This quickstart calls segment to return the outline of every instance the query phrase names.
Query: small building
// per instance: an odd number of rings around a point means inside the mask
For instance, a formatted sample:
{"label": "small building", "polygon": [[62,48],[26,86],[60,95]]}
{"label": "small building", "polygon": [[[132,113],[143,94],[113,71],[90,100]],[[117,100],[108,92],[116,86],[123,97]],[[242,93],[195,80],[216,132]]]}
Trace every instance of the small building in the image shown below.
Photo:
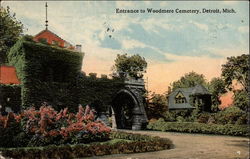
{"label": "small building", "polygon": [[198,107],[196,107],[198,104],[200,110],[210,112],[211,110],[211,95],[205,87],[199,84],[194,87],[184,88],[178,88],[171,92],[168,98],[168,108],[170,111],[173,110],[179,110],[194,109]]}

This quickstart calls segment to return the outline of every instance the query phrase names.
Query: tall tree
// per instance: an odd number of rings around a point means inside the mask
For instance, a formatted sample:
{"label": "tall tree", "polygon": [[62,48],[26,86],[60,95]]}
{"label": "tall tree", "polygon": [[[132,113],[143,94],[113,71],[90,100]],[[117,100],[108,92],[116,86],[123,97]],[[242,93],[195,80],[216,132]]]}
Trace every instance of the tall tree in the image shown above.
{"label": "tall tree", "polygon": [[218,107],[221,103],[220,99],[219,98],[222,94],[226,93],[225,84],[224,80],[223,80],[220,78],[213,78],[209,83],[208,85],[209,89],[210,92],[212,96],[211,95],[212,105],[212,110],[213,112],[217,112],[219,110]]}
{"label": "tall tree", "polygon": [[128,56],[127,54],[123,54],[123,55],[118,54],[116,60],[115,58],[115,63],[113,67],[112,68],[113,72],[113,76],[124,77],[127,75],[131,77],[138,78],[142,78],[144,73],[146,72],[147,64],[146,60],[144,58],[137,54],[136,55]]}
{"label": "tall tree", "polygon": [[12,15],[11,16],[10,9],[7,5],[7,9],[6,9],[1,6],[0,9],[0,49],[0,64],[6,63],[7,61],[7,53],[9,50],[15,43],[18,39],[18,38],[23,31],[23,27],[22,23],[17,20],[15,16],[15,13]]}
{"label": "tall tree", "polygon": [[226,86],[229,90],[232,90],[233,88],[233,84],[232,86],[233,80],[235,80],[242,85],[243,89],[246,91],[248,91],[249,81],[248,77],[249,65],[249,55],[243,54],[239,56],[235,56],[229,57],[228,56],[226,64],[222,65],[222,76],[225,82]]}
{"label": "tall tree", "polygon": [[157,119],[159,118],[164,117],[164,113],[166,112],[168,108],[167,103],[167,99],[165,94],[160,94],[152,93],[148,99],[148,104],[146,110],[147,114],[149,119],[155,118]]}
{"label": "tall tree", "polygon": [[173,87],[172,90],[174,90],[178,88],[184,88],[193,87],[198,84],[201,84],[205,86],[207,85],[206,80],[203,74],[199,74],[193,71],[191,72],[190,72],[181,77],[178,81],[173,82],[172,87]]}
{"label": "tall tree", "polygon": [[237,90],[235,91],[234,92],[234,98],[233,105],[239,108],[244,111],[248,111],[247,110],[249,107],[249,102],[250,102],[248,94],[245,90]]}
{"label": "tall tree", "polygon": [[[234,106],[238,107],[243,110],[247,110],[248,107],[249,109],[249,100],[248,96],[249,86],[249,59],[250,55],[243,54],[239,56],[235,56],[229,57],[228,56],[226,64],[222,65],[222,77],[224,78],[226,85],[226,87],[234,92],[234,102],[233,100]],[[242,88],[241,90],[233,90],[233,88],[233,81],[235,80],[241,84]]]}

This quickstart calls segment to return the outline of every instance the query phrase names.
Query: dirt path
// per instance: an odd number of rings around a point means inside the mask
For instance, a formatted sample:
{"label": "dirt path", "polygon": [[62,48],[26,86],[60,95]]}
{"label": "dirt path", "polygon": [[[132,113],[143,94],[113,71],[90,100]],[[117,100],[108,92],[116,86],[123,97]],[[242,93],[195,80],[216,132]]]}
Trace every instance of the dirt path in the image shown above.
{"label": "dirt path", "polygon": [[[219,136],[211,135],[194,134],[174,133],[165,132],[147,131],[133,131],[133,133],[137,133],[150,135],[163,137],[171,139],[175,145],[174,149],[160,151],[154,152],[143,153],[131,154],[125,154],[113,155],[97,157],[91,157],[98,159],[102,158],[105,159],[249,159],[249,139],[244,137]],[[127,131],[130,132],[132,131]]]}

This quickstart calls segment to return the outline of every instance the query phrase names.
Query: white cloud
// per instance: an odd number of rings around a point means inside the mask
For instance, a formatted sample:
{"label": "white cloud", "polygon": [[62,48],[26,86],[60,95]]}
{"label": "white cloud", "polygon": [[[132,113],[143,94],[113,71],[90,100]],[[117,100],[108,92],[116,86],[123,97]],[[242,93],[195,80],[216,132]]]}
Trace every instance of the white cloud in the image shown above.
{"label": "white cloud", "polygon": [[139,18],[132,18],[128,16],[119,16],[115,15],[110,17],[113,19],[109,21],[111,23],[108,25],[112,25],[110,26],[116,30],[114,31],[120,31],[126,29],[126,30],[130,29],[127,27],[132,23],[137,23],[139,20]]}
{"label": "white cloud", "polygon": [[226,57],[233,56],[238,56],[244,53],[248,52],[248,50],[245,50],[241,48],[234,48],[236,49],[228,48],[223,48],[225,49],[219,48],[206,48],[207,50],[215,54],[216,55],[220,55],[226,58]]}
{"label": "white cloud", "polygon": [[148,19],[143,19],[137,22],[139,24],[148,32],[152,32],[156,33],[160,35],[161,33],[157,30],[159,30],[158,27],[161,28],[168,30],[177,30],[181,28],[183,26],[176,26],[170,23],[168,20],[164,19],[150,18],[146,18]]}
{"label": "white cloud", "polygon": [[139,41],[131,39],[124,39],[126,40],[122,40],[122,47],[125,49],[132,49],[138,47],[143,48],[147,46],[143,43]]}

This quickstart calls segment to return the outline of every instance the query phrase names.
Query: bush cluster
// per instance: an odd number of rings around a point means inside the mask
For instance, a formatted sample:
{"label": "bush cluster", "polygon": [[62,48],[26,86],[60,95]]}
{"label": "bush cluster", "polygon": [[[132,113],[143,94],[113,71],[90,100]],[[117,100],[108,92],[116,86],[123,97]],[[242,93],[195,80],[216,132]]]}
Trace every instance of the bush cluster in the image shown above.
{"label": "bush cluster", "polygon": [[159,120],[153,123],[149,123],[147,127],[147,128],[152,130],[167,131],[179,132],[194,133],[214,134],[223,135],[243,136],[249,136],[248,127],[247,125],[236,125],[228,124],[224,125],[214,124],[209,124],[194,122],[165,122],[164,119],[159,119]]}
{"label": "bush cluster", "polygon": [[[59,145],[61,146],[51,145],[43,147],[37,147],[21,148],[9,149],[11,148],[0,149],[1,155],[8,157],[23,159],[28,158],[55,158],[62,159],[67,158],[67,159],[84,157],[97,156],[114,154],[129,153],[147,152],[152,151],[156,151],[160,150],[169,149],[173,147],[172,141],[168,139],[164,139],[157,137],[152,137],[144,135],[134,134],[122,132],[111,132],[111,138],[116,138],[125,139],[127,140],[122,140],[115,142],[111,142],[112,140],[108,142],[100,143],[93,143],[86,145],[87,144],[69,145]],[[130,141],[126,141],[129,139]]]}
{"label": "bush cluster", "polygon": [[195,117],[196,119],[196,114],[198,114],[194,111],[196,110],[192,110],[190,109],[188,110],[178,110],[170,111],[166,112],[164,117],[165,119],[165,121],[170,122],[182,122],[187,121],[189,122],[194,121]]}
{"label": "bush cluster", "polygon": [[230,107],[229,107],[216,113],[211,113],[205,112],[199,113],[195,110],[179,110],[166,112],[164,118],[166,122],[192,122],[207,123],[220,124],[224,125],[225,124],[229,124],[246,125],[247,123],[247,113],[243,111],[237,107],[233,106],[232,106]]}
{"label": "bush cluster", "polygon": [[102,122],[98,121],[94,121],[94,114],[88,105],[84,110],[80,105],[77,114],[69,113],[67,108],[59,112],[55,111],[52,107],[44,105],[45,106],[41,106],[39,110],[35,110],[34,108],[30,108],[24,111],[20,114],[9,113],[8,116],[0,116],[0,147],[15,147],[38,146],[44,146],[52,144],[60,145],[61,144],[68,144],[89,143],[95,141],[104,141],[109,139],[110,128],[106,127]]}

